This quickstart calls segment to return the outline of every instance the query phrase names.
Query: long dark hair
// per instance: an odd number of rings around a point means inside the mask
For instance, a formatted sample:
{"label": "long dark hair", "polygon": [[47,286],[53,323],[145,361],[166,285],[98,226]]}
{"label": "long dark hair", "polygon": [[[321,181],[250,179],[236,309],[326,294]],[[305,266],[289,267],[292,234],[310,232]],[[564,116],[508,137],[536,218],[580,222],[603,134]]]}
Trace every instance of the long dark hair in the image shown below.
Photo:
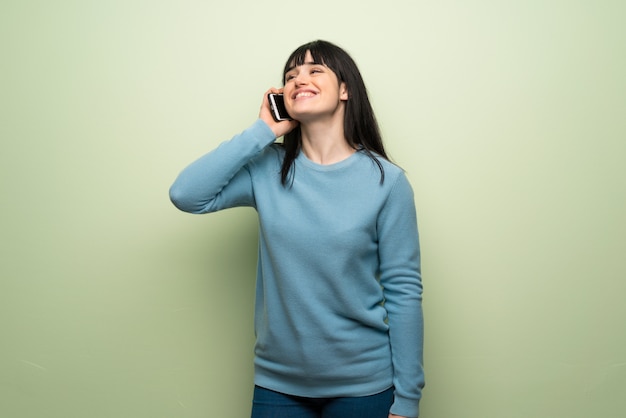
{"label": "long dark hair", "polygon": [[[355,149],[362,149],[377,165],[381,173],[381,184],[384,180],[384,170],[382,165],[375,155],[388,159],[377,122],[369,100],[366,87],[356,64],[349,54],[341,48],[329,42],[321,40],[317,40],[301,46],[294,51],[287,60],[283,73],[283,85],[285,81],[285,75],[292,67],[303,65],[307,52],[310,52],[313,62],[325,65],[335,73],[340,83],[345,83],[348,93],[344,118],[344,135],[350,146]],[[283,144],[285,149],[285,154],[281,169],[281,181],[284,186],[289,180],[293,181],[294,169],[293,163],[301,150],[301,130],[299,126],[284,136]]]}

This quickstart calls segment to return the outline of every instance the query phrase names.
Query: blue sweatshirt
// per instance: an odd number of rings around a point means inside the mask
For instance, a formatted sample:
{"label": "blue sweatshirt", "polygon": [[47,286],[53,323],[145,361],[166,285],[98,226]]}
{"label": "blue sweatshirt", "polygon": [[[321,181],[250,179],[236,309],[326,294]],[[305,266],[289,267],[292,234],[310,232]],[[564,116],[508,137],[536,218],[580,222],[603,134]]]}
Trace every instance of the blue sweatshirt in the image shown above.
{"label": "blue sweatshirt", "polygon": [[382,185],[380,169],[364,151],[357,151],[345,160],[329,165],[315,164],[301,152],[296,159],[292,186],[283,186],[279,178],[284,152],[268,125],[259,119],[249,128],[191,164],[180,174],[170,189],[170,198],[178,209],[193,213],[206,213],[239,206],[252,206],[258,211],[260,227],[255,313],[255,384],[278,392],[308,397],[367,396],[395,386],[395,398],[391,413],[417,418],[424,379],[422,360],[423,343],[422,292],[417,224],[412,189],[401,169],[381,157],[385,175]]}

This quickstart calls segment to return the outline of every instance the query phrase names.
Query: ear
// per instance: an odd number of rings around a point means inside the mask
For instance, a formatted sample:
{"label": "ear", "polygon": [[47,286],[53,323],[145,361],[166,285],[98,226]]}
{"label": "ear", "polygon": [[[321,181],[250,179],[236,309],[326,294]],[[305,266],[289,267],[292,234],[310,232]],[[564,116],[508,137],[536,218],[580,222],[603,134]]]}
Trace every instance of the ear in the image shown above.
{"label": "ear", "polygon": [[345,101],[347,101],[349,97],[348,90],[345,82],[342,82],[340,85],[339,89],[340,97],[339,95],[340,100]]}

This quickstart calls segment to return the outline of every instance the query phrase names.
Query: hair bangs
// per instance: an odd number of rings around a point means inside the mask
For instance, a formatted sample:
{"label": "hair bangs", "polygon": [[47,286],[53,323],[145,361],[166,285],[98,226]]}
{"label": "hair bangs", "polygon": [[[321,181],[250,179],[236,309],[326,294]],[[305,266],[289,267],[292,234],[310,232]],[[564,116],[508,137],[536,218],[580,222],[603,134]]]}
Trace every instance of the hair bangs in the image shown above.
{"label": "hair bangs", "polygon": [[283,73],[283,85],[285,81],[285,75],[293,68],[304,65],[306,61],[307,52],[310,52],[313,63],[327,66],[329,68],[336,74],[340,81],[344,81],[340,70],[338,66],[339,59],[337,55],[337,51],[334,51],[333,47],[334,46],[322,41],[314,41],[301,46],[293,52],[287,61]]}

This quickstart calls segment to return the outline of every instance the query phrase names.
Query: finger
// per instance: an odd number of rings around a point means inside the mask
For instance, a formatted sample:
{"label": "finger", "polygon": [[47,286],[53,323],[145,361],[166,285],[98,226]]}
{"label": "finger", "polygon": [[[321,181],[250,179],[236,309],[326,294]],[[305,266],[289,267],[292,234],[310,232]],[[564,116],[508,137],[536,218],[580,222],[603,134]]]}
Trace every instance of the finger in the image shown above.
{"label": "finger", "polygon": [[269,93],[276,94],[282,94],[283,92],[283,88],[280,88],[272,87],[265,93],[267,94],[271,94]]}

